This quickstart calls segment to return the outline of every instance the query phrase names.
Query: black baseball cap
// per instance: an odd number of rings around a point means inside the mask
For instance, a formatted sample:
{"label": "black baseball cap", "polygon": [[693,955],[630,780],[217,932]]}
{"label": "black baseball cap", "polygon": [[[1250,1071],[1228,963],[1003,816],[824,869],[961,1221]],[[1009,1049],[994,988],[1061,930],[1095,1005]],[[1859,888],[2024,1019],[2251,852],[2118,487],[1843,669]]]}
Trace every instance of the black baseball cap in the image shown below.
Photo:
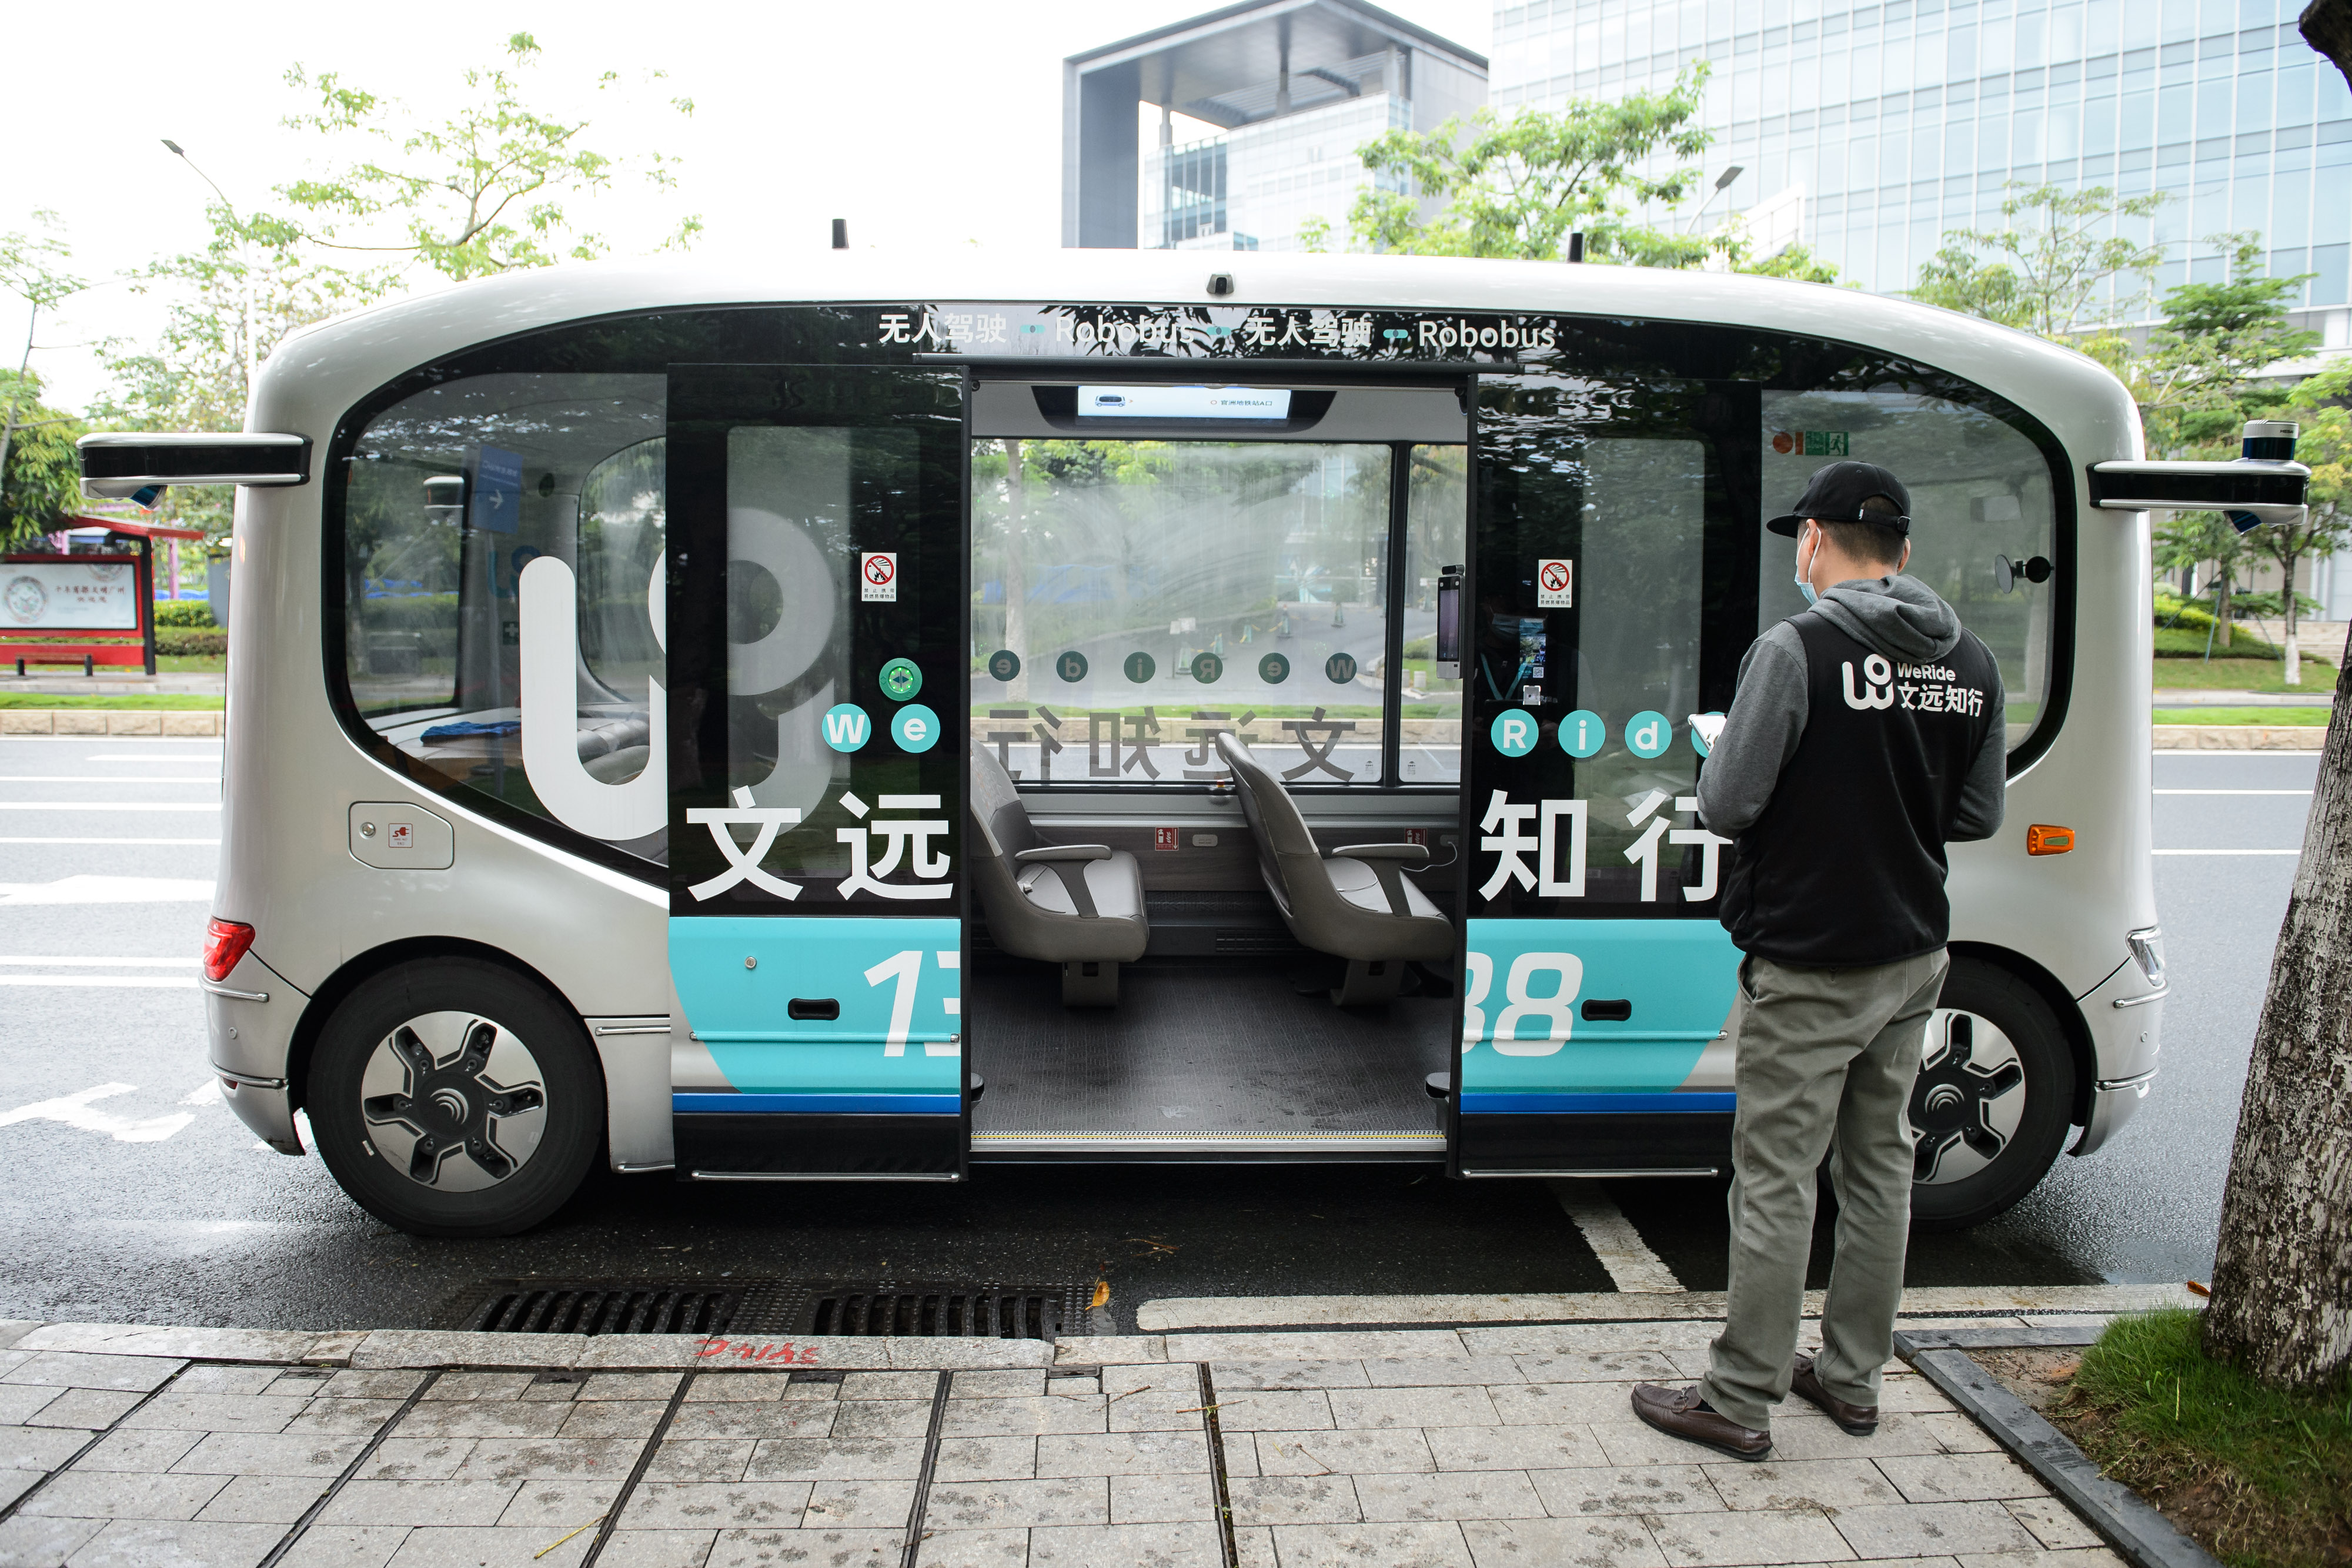
{"label": "black baseball cap", "polygon": [[[1771,518],[1766,525],[1769,532],[1793,538],[1806,517],[1830,521],[1866,521],[1907,537],[1911,521],[1907,491],[1890,471],[1880,465],[1856,461],[1837,461],[1816,470],[1790,513]],[[1873,497],[1883,497],[1894,503],[1895,517],[1864,515],[1863,504]]]}

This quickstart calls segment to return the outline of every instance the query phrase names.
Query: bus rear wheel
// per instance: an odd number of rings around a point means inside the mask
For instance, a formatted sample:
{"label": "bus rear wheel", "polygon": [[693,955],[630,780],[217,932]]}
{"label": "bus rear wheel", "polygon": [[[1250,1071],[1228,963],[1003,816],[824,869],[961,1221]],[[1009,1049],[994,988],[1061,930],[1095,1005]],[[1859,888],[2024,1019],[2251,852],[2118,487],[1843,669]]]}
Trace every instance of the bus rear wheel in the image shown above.
{"label": "bus rear wheel", "polygon": [[1914,1228],[1925,1231],[1955,1231],[1984,1223],[2011,1208],[2038,1184],[2062,1151],[2070,1124],[2076,1075],[2074,1057],[2046,1001],[2022,980],[1980,960],[1960,956],[1953,961],[1937,1007],[1927,1025],[1921,1064],[1908,1110],[1915,1145]]}
{"label": "bus rear wheel", "polygon": [[451,958],[404,962],[364,982],[337,1008],[322,1030],[311,1062],[305,1103],[319,1152],[345,1191],[372,1215],[412,1235],[489,1238],[524,1231],[547,1218],[576,1191],[595,1155],[604,1117],[601,1075],[580,1022],[545,992],[508,970],[478,959]]}

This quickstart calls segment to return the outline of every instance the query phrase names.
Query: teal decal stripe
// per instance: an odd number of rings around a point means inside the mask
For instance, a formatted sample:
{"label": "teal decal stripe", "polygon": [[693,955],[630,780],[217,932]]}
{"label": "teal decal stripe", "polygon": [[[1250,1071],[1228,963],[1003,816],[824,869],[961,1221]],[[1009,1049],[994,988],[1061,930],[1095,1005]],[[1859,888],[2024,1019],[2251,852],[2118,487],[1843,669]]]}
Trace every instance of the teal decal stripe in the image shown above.
{"label": "teal decal stripe", "polygon": [[[1690,1081],[1706,1048],[1724,1028],[1736,996],[1738,954],[1719,925],[1710,920],[1473,920],[1468,921],[1462,1066],[1463,1111],[1502,1110],[1503,1105],[1475,1103],[1484,1097],[1573,1097],[1558,1109],[1595,1110],[1589,1101],[1612,1095],[1671,1095]],[[1588,1001],[1630,1003],[1629,1018],[1587,1019],[1581,1009]]]}
{"label": "teal decal stripe", "polygon": [[1465,1093],[1461,1108],[1464,1114],[1501,1113],[1530,1114],[1728,1113],[1736,1110],[1736,1095],[1727,1092],[1689,1092],[1660,1094],[1627,1092],[1587,1094],[1506,1093]]}
{"label": "teal decal stripe", "polygon": [[[706,916],[669,920],[671,972],[690,1029],[730,1087],[750,1095],[961,1096],[960,923],[947,918],[773,917]],[[838,1016],[793,1019],[789,1011],[792,1002],[832,1004]]]}

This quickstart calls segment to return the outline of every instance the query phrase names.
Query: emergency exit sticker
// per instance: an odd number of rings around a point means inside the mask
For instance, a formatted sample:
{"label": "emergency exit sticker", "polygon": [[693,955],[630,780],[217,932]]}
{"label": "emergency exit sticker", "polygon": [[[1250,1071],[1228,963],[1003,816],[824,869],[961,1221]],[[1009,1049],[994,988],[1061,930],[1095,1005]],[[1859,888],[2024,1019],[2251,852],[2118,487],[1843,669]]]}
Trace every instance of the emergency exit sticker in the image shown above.
{"label": "emergency exit sticker", "polygon": [[860,558],[861,600],[866,602],[896,602],[898,599],[898,552],[862,552]]}
{"label": "emergency exit sticker", "polygon": [[1771,442],[1774,450],[1780,455],[1842,457],[1849,457],[1849,433],[1843,431],[1782,431],[1775,434]]}
{"label": "emergency exit sticker", "polygon": [[1537,597],[1538,609],[1569,609],[1573,607],[1573,560],[1564,559],[1541,559],[1537,563]]}

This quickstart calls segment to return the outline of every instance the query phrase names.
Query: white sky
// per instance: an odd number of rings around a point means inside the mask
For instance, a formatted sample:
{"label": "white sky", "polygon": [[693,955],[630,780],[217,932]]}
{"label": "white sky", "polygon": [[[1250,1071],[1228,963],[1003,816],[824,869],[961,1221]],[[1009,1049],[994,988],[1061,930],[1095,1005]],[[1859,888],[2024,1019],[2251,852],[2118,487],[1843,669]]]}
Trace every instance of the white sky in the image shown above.
{"label": "white sky", "polygon": [[[66,68],[16,72],[9,108],[38,153],[9,161],[0,193],[0,230],[30,229],[37,207],[60,214],[81,276],[106,277],[203,244],[207,188],[159,142],[171,137],[239,204],[269,203],[269,188],[301,174],[320,141],[279,129],[282,115],[307,105],[282,80],[293,62],[428,110],[455,105],[464,68],[495,60],[509,33],[530,29],[544,48],[530,102],[595,117],[586,143],[607,154],[656,149],[683,160],[680,192],[656,204],[628,185],[584,211],[619,256],[648,249],[679,213],[700,213],[707,226],[698,255],[793,254],[829,244],[829,218],[847,218],[854,245],[890,247],[971,244],[1015,249],[1057,246],[1063,57],[1214,8],[1214,0],[1034,0],[985,6],[926,0],[839,4],[623,5],[579,0],[534,18],[526,9],[484,17],[480,5],[415,0],[391,6],[257,3],[28,6],[9,16],[8,52],[16,61],[102,61],[104,73]],[[87,344],[111,335],[142,341],[154,332],[157,307],[116,283],[90,290],[41,323],[34,361],[59,403],[77,409],[104,385]],[[1391,10],[1477,53],[1488,53],[1493,0],[1386,0]],[[0,352],[12,366],[25,345],[25,308],[11,297],[0,300]],[[681,121],[666,105],[679,94],[697,101],[694,118]],[[614,92],[588,90],[606,68],[623,73]]]}

